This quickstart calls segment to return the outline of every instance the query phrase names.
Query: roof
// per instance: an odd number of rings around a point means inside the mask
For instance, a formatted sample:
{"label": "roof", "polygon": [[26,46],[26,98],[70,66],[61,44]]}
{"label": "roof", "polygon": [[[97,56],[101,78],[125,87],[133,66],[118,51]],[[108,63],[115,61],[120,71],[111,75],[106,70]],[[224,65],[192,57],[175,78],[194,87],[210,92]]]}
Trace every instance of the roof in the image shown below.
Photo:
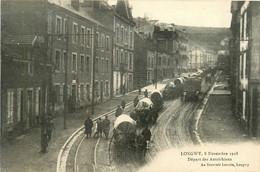
{"label": "roof", "polygon": [[114,128],[117,128],[119,125],[120,124],[124,122],[131,123],[132,125],[136,125],[136,122],[129,116],[125,114],[121,114],[123,115],[118,116],[115,121],[114,124]]}
{"label": "roof", "polygon": [[106,27],[104,26],[99,22],[93,18],[91,17],[84,11],[79,10],[79,11],[75,9],[71,6],[71,1],[73,0],[46,0],[50,3],[52,3],[65,9],[80,16],[85,18],[86,19],[99,25],[103,27]]}
{"label": "roof", "polygon": [[162,96],[161,92],[157,89],[156,89],[152,91],[151,95],[155,93],[158,93],[162,98]]}
{"label": "roof", "polygon": [[136,107],[136,110],[140,110],[147,109],[151,108],[153,105],[152,101],[148,98],[147,97],[142,99],[138,102],[138,103]]}
{"label": "roof", "polygon": [[3,36],[2,41],[3,44],[10,45],[23,45],[34,46],[37,42],[39,43],[43,43],[44,41],[43,37],[34,35],[6,35],[8,36]]}
{"label": "roof", "polygon": [[129,20],[134,23],[134,22],[131,9],[129,6],[129,4],[128,0],[117,0],[117,5],[116,3],[115,10],[116,14],[125,19]]}

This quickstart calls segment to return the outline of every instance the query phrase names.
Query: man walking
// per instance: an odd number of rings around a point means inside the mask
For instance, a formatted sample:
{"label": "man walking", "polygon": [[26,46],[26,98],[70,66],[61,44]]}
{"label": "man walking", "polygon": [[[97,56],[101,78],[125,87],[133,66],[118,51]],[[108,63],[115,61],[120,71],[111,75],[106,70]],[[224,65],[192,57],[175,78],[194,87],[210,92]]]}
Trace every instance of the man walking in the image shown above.
{"label": "man walking", "polygon": [[147,88],[144,93],[144,96],[147,97],[148,97],[148,93]]}
{"label": "man walking", "polygon": [[110,128],[110,120],[109,120],[107,115],[106,115],[104,120],[103,121],[103,131],[105,135],[105,138],[108,139],[108,136]]}
{"label": "man walking", "polygon": [[116,110],[115,116],[117,117],[121,115],[123,112],[122,108],[121,108],[119,104],[118,107]]}
{"label": "man walking", "polygon": [[139,95],[137,95],[134,100],[134,107],[136,107],[139,101],[138,96]]}
{"label": "man walking", "polygon": [[52,129],[55,129],[54,124],[52,120],[52,117],[49,115],[47,120],[46,127],[47,141],[49,142],[51,138],[52,134]]}
{"label": "man walking", "polygon": [[124,111],[126,104],[127,103],[123,100],[122,99],[121,106]]}
{"label": "man walking", "polygon": [[85,127],[85,133],[87,138],[90,137],[91,137],[92,129],[93,125],[93,121],[91,120],[89,116],[88,116],[86,120],[85,121],[85,125],[84,123]]}
{"label": "man walking", "polygon": [[144,130],[142,132],[143,137],[146,143],[149,144],[151,136],[151,131],[149,130],[147,125],[146,125]]}
{"label": "man walking", "polygon": [[97,121],[96,127],[96,131],[94,137],[96,137],[96,134],[97,136],[102,138],[102,121],[100,117]]}

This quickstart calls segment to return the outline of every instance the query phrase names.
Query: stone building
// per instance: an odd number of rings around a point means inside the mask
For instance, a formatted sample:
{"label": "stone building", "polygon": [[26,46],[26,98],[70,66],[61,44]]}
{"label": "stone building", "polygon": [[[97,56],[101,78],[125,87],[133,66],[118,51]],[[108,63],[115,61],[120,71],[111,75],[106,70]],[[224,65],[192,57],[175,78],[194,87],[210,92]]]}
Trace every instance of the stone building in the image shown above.
{"label": "stone building", "polygon": [[[112,62],[112,50],[113,31],[87,15],[87,11],[82,10],[79,6],[79,1],[68,1],[48,0],[42,1],[34,0],[30,1],[22,0],[14,0],[12,1],[2,1],[2,16],[1,20],[3,40],[2,54],[9,62],[3,61],[2,66],[2,83],[1,88],[2,93],[1,100],[2,132],[10,131],[18,126],[24,129],[34,126],[36,117],[48,113],[57,114],[63,111],[66,98],[74,102],[73,104],[74,108],[78,108],[85,107],[91,104],[92,94],[94,90],[94,102],[98,103],[110,98],[111,94]],[[67,73],[67,84],[65,82],[65,70]],[[66,97],[65,84],[67,85],[67,93],[68,97]],[[67,59],[67,70],[65,67],[65,59]],[[45,86],[43,87],[44,78],[46,78]]]}
{"label": "stone building", "polygon": [[142,36],[144,35],[141,33],[137,34],[135,31],[135,39],[134,46],[135,44],[134,51],[134,77],[135,89],[151,84],[155,81],[156,60],[156,48],[154,43],[153,40],[152,40]]}
{"label": "stone building", "polygon": [[133,54],[134,48],[134,29],[135,23],[132,16],[132,12],[128,0],[118,0],[115,6],[110,6],[106,1],[102,0],[100,1],[84,0],[84,4],[85,3],[88,10],[88,14],[96,20],[105,25],[114,32],[113,49],[113,93],[114,95],[133,90],[133,60],[134,58]]}
{"label": "stone building", "polygon": [[230,42],[230,51],[231,61],[230,63],[232,92],[233,102],[233,107],[234,113],[252,137],[260,137],[260,105],[259,107],[260,98],[259,94],[260,90],[260,59],[259,61],[260,53],[260,37],[259,33],[260,27],[260,3],[252,1],[233,1],[231,7],[232,19],[231,24],[232,38]]}

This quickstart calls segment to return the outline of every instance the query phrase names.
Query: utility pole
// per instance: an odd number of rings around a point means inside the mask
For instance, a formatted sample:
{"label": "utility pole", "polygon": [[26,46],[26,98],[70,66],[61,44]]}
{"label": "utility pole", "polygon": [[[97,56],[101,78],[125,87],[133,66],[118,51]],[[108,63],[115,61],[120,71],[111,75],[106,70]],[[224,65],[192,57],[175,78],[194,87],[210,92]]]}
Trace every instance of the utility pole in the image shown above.
{"label": "utility pole", "polygon": [[158,73],[158,67],[157,69],[158,65],[157,67],[158,63],[158,40],[156,40],[156,57],[155,55],[156,59],[156,64],[155,77],[155,89],[157,89],[157,85],[158,79],[157,75]]}
{"label": "utility pole", "polygon": [[64,92],[64,105],[63,122],[63,128],[66,129],[66,119],[68,111],[68,67],[69,51],[69,36],[68,31],[69,33],[68,25],[69,21],[65,27],[67,28],[66,31],[65,35],[66,43],[66,55],[64,61],[65,59],[65,72],[64,89],[65,89]]}
{"label": "utility pole", "polygon": [[95,71],[96,73],[95,69],[96,71],[95,67],[96,55],[96,47],[98,46],[97,44],[96,35],[97,37],[96,33],[96,29],[95,27],[97,26],[94,26],[93,29],[93,39],[92,43],[93,47],[92,50],[93,60],[92,65],[93,63],[92,72],[92,101],[91,110],[91,114],[94,115],[94,111],[95,99]]}

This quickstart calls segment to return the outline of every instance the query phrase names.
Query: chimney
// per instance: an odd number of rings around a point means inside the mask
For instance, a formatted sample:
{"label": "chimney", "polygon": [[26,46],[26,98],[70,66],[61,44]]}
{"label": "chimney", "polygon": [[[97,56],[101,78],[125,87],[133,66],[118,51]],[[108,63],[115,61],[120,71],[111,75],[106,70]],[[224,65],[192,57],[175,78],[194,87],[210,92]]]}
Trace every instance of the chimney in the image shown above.
{"label": "chimney", "polygon": [[80,4],[79,0],[71,0],[71,5],[75,10],[79,10]]}

